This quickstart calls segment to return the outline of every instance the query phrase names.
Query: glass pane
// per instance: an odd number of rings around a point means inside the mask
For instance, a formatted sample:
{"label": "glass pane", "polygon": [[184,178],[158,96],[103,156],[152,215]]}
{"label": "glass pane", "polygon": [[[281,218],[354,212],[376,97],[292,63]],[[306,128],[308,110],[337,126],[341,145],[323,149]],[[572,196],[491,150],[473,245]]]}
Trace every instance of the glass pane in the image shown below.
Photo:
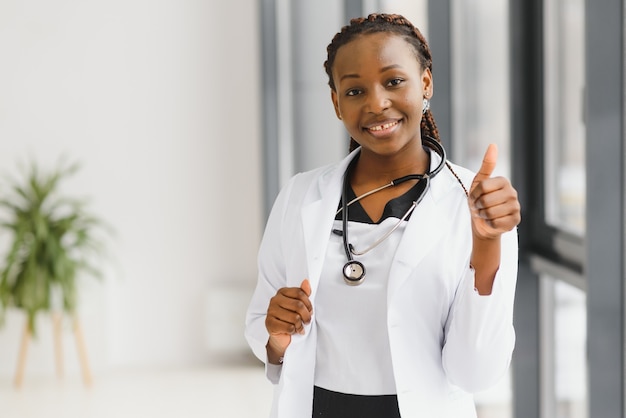
{"label": "glass pane", "polygon": [[[479,168],[486,149],[489,143],[497,143],[499,150],[499,156],[494,175],[510,176],[510,158],[509,154],[510,132],[509,45],[509,35],[508,2],[501,0],[454,0],[452,4],[452,35],[453,149],[452,161],[475,171]],[[489,390],[475,395],[478,418],[512,418],[512,398],[511,377],[509,373],[497,384]]]}
{"label": "glass pane", "polygon": [[542,391],[544,408],[543,416],[553,418],[587,418],[587,393],[586,326],[586,296],[585,292],[560,280],[544,276],[542,280],[542,298],[549,300],[543,302],[542,324],[544,328],[542,346],[544,350],[542,356],[546,374],[542,380],[544,386]]}
{"label": "glass pane", "polygon": [[497,143],[499,151],[498,163],[494,175],[510,176],[509,150],[510,136],[509,35],[508,2],[501,0],[454,0],[452,4],[452,31],[453,127],[453,161],[473,170],[478,170],[485,152],[489,143]]}
{"label": "glass pane", "polygon": [[586,417],[586,383],[587,379],[586,366],[586,294],[581,290],[561,281],[556,281],[555,286],[555,351],[556,355],[555,370],[555,378],[557,406],[556,418],[581,418]]}
{"label": "glass pane", "polygon": [[585,56],[584,25],[584,0],[544,0],[544,82],[546,174],[546,221],[551,225],[580,235],[584,235],[585,199],[585,162],[584,158],[585,136],[584,107]]}

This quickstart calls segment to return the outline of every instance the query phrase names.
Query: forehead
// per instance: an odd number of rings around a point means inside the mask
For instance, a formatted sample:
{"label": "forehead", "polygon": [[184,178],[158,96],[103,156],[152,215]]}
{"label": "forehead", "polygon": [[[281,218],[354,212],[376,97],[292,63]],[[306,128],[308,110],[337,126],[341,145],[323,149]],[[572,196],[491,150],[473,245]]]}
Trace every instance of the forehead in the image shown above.
{"label": "forehead", "polygon": [[358,69],[382,68],[391,65],[400,65],[403,67],[414,65],[419,69],[419,64],[413,46],[401,35],[393,33],[383,32],[364,34],[358,36],[338,49],[336,56],[333,70],[341,72],[359,72]]}

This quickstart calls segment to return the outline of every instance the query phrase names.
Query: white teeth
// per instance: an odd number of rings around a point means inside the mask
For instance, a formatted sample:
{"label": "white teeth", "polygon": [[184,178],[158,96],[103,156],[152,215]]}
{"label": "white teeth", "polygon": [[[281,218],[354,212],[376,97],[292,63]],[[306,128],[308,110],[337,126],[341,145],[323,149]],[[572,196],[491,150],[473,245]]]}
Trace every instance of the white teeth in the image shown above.
{"label": "white teeth", "polygon": [[381,131],[389,128],[397,124],[399,122],[395,121],[397,122],[392,122],[377,126],[369,128],[370,131]]}

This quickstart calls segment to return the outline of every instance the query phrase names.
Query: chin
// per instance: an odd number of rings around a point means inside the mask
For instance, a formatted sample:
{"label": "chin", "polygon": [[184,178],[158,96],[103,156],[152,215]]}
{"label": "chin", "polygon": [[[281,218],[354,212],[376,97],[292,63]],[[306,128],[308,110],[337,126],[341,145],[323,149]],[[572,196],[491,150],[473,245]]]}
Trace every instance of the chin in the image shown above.
{"label": "chin", "polygon": [[384,145],[380,144],[382,145],[378,145],[367,147],[368,146],[362,148],[374,154],[382,156],[391,156],[401,152],[405,150],[405,146],[402,144],[392,144]]}

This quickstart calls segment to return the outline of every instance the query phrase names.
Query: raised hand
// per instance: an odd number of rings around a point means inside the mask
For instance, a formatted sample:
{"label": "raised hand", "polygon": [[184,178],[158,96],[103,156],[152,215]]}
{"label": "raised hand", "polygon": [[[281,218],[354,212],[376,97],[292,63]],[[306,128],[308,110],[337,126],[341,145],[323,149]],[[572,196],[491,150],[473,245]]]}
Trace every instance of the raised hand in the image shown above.
{"label": "raised hand", "polygon": [[482,164],[471,184],[469,194],[469,205],[472,216],[472,230],[475,238],[484,239],[493,239],[510,230],[519,224],[521,217],[520,206],[516,191],[505,177],[491,177],[496,165],[498,154],[496,144],[490,144],[485,153]]}
{"label": "raised hand", "polygon": [[270,336],[267,345],[268,359],[270,363],[279,364],[279,358],[283,356],[286,349],[291,342],[291,336],[296,333],[304,334],[304,325],[311,321],[312,305],[309,299],[311,292],[310,280],[304,279],[300,287],[283,288],[279,289],[275,296],[271,298],[268,309],[265,324]]}

